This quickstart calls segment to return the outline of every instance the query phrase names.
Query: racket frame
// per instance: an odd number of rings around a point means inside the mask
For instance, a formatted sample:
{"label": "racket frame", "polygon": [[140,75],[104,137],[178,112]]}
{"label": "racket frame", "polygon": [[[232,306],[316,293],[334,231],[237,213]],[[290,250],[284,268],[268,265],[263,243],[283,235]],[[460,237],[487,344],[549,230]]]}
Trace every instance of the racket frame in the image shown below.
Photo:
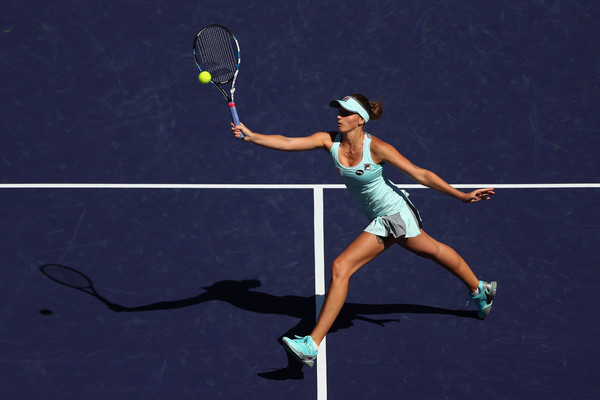
{"label": "racket frame", "polygon": [[[216,82],[211,78],[210,82],[220,91],[228,103],[232,119],[235,125],[239,125],[240,121],[236,106],[234,101],[235,85],[241,62],[241,53],[238,40],[230,29],[220,24],[212,24],[204,27],[196,34],[193,44],[193,49],[194,59],[200,72],[205,71],[201,66],[198,58],[199,56],[196,52],[196,44],[198,41],[200,36],[205,30],[217,27],[224,29],[230,34],[237,49],[237,66],[231,78],[222,82]],[[229,83],[231,84],[228,94],[221,86]]]}

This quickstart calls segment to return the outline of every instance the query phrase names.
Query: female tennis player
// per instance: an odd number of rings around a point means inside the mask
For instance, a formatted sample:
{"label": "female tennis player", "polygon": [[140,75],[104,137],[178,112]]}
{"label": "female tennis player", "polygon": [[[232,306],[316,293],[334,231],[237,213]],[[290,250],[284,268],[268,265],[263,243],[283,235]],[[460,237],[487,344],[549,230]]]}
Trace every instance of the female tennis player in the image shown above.
{"label": "female tennis player", "polygon": [[332,100],[329,105],[338,109],[336,132],[318,132],[306,137],[288,137],[280,135],[265,135],[254,132],[241,123],[235,127],[232,123],[232,132],[239,139],[244,135],[243,140],[268,148],[285,151],[297,151],[324,149],[330,154],[337,173],[358,202],[361,209],[371,222],[366,228],[332,263],[330,285],[316,325],[309,336],[283,339],[286,350],[306,365],[312,367],[318,351],[318,347],[340,312],[347,297],[350,277],[362,267],[392,245],[397,244],[418,255],[433,260],[460,279],[469,290],[469,299],[477,306],[479,319],[484,319],[490,311],[496,292],[497,283],[480,281],[460,255],[450,247],[434,239],[423,230],[419,213],[408,198],[408,192],[399,189],[384,176],[384,166],[389,165],[397,168],[419,183],[467,203],[488,199],[495,194],[493,188],[478,189],[466,194],[454,188],[434,173],[413,164],[391,145],[364,131],[366,122],[382,117],[383,105],[378,102],[371,102],[362,94],[354,94],[339,100]]}

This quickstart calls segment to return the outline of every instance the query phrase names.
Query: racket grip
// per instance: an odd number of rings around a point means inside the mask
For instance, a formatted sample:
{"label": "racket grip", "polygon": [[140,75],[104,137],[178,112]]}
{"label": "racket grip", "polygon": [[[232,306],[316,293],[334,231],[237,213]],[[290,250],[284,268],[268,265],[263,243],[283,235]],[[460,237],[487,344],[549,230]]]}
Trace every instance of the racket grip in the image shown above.
{"label": "racket grip", "polygon": [[[240,120],[238,114],[237,109],[234,102],[232,101],[233,102],[229,102],[229,106],[232,117],[235,126],[240,124]],[[238,140],[240,140],[244,138],[243,132]]]}

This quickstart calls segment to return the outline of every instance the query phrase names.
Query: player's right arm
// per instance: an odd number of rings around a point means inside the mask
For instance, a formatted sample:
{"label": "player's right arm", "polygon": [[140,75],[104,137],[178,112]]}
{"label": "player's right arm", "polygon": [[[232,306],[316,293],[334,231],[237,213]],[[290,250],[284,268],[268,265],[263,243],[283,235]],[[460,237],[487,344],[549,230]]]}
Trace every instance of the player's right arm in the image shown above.
{"label": "player's right arm", "polygon": [[241,123],[236,126],[232,124],[232,131],[238,140],[243,132],[243,141],[251,142],[260,146],[272,149],[284,151],[302,151],[318,149],[320,148],[329,150],[333,142],[331,133],[325,132],[318,132],[306,137],[289,137],[281,135],[266,135],[254,132]]}

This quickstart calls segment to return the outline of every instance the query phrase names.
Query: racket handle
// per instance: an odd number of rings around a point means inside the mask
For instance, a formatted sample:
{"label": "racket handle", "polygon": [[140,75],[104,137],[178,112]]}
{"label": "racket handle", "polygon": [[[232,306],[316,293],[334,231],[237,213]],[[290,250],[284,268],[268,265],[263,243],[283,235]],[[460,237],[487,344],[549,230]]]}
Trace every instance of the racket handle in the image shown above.
{"label": "racket handle", "polygon": [[[240,124],[240,120],[237,111],[237,109],[234,102],[232,101],[233,102],[229,102],[229,106],[232,117],[235,126]],[[243,132],[238,140],[240,140],[244,138]]]}

